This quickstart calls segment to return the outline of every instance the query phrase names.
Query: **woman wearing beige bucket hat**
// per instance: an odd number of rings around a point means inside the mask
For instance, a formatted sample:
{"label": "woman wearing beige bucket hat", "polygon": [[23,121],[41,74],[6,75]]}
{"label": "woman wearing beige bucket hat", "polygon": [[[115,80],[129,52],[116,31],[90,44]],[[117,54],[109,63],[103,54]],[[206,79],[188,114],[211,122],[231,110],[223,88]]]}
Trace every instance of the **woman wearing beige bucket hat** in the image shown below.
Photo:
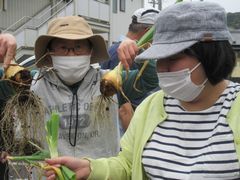
{"label": "woman wearing beige bucket hat", "polygon": [[[100,85],[100,81],[105,71],[91,67],[91,64],[100,62],[109,58],[104,39],[99,35],[94,35],[88,23],[82,17],[76,16],[68,16],[54,19],[49,24],[47,35],[42,35],[36,40],[35,47],[36,65],[41,69],[40,73],[44,76],[30,87],[43,101],[47,110],[46,120],[52,111],[58,111],[61,117],[59,135],[59,153],[63,155],[72,155],[78,157],[82,157],[86,156],[94,158],[103,157],[108,157],[117,154],[120,149],[119,144],[120,134],[119,130],[117,97],[113,96],[113,101],[105,102],[100,103],[104,110],[103,114],[96,113],[99,108]],[[158,85],[158,81],[156,73],[154,79],[152,73],[145,73],[142,77],[147,84],[154,84]],[[130,73],[128,80],[132,79],[131,76],[136,74],[136,72]],[[148,70],[155,72],[155,66]]]}
{"label": "woman wearing beige bucket hat", "polygon": [[[135,180],[160,179],[200,180],[204,179],[227,180],[240,179],[240,167],[239,163],[240,157],[240,110],[240,85],[226,79],[233,70],[235,63],[235,56],[229,41],[231,37],[227,27],[225,10],[219,4],[204,2],[180,2],[161,11],[155,25],[156,29],[151,47],[136,57],[135,61],[141,61],[145,59],[157,59],[157,68],[160,86],[162,90],[151,95],[138,106],[127,130],[121,140],[121,151],[116,157],[97,159],[77,159],[70,157],[62,157],[46,161],[50,164],[64,164],[76,172],[78,179],[109,179],[120,180],[131,179]],[[49,180],[55,179],[53,173],[49,171],[45,173]]]}

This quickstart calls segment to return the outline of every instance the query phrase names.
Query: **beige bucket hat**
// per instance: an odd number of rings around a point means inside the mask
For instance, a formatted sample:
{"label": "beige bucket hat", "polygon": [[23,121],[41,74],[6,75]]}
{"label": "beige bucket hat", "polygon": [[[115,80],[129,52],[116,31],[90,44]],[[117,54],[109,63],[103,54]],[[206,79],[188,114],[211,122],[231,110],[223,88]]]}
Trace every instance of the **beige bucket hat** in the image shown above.
{"label": "beige bucket hat", "polygon": [[85,19],[79,16],[67,16],[65,17],[59,17],[51,21],[48,26],[48,30],[47,35],[43,35],[39,36],[35,43],[36,66],[40,68],[41,67],[46,66],[50,67],[52,66],[52,62],[50,57],[44,57],[47,51],[47,47],[49,42],[53,39],[55,38],[59,38],[69,40],[74,40],[89,39],[93,46],[93,48],[91,56],[91,64],[103,61],[109,59],[109,57],[106,46],[105,42],[102,36],[98,35],[94,35],[92,31],[90,26]]}

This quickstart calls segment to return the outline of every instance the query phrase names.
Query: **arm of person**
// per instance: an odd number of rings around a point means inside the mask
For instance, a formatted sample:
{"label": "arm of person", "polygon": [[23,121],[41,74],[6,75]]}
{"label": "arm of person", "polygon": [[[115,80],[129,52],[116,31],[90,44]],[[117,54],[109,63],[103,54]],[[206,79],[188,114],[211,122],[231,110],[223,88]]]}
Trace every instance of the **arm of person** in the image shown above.
{"label": "arm of person", "polygon": [[110,54],[110,59],[101,63],[100,62],[101,69],[113,69],[118,65],[119,61],[118,57],[117,50],[120,44],[120,42],[113,44],[108,50],[109,56]]}
{"label": "arm of person", "polygon": [[[156,63],[154,60],[150,60],[147,65],[142,74],[140,75],[139,73],[144,63],[138,64],[139,68],[138,70],[132,70],[127,74],[125,70],[122,75],[123,81],[123,91],[130,101],[134,107],[138,106],[144,98],[145,99],[149,94],[149,93],[158,87],[158,78],[156,70]],[[126,102],[127,102],[126,98],[122,95],[120,94],[118,97],[119,102],[120,106]]]}
{"label": "arm of person", "polygon": [[[60,167],[60,165],[63,165],[67,167],[73,171],[76,175],[76,179],[80,179],[103,180],[107,179],[122,180],[122,179],[129,180],[131,179],[131,171],[129,168],[127,163],[125,163],[123,158],[121,159],[120,157],[104,158],[93,160],[95,159],[81,159],[73,157],[65,156],[56,158],[53,159],[49,159],[45,160],[48,164],[56,167]],[[56,179],[56,175],[54,171],[52,170],[46,170],[44,175],[47,177],[47,180],[52,180]],[[128,169],[128,171],[125,170]]]}
{"label": "arm of person", "polygon": [[[95,159],[86,159],[68,158],[64,160],[59,159],[58,161],[54,160],[47,160],[47,163],[54,165],[64,165],[68,167],[76,173],[78,179],[85,178],[93,180],[98,180],[115,179],[113,180],[147,179],[147,178],[142,165],[142,156],[143,150],[147,141],[158,124],[164,120],[168,116],[164,110],[163,101],[164,93],[155,93],[150,96],[137,108],[129,126],[126,132],[121,140],[121,150],[119,154],[115,157]],[[52,171],[46,172],[47,177],[54,176]],[[53,180],[51,179],[49,178],[48,180]]]}
{"label": "arm of person", "polygon": [[16,53],[16,48],[17,46],[15,37],[12,35],[7,33],[5,34],[0,34],[0,62],[3,62],[3,67],[6,69],[14,58]]}
{"label": "arm of person", "polygon": [[134,112],[133,108],[131,104],[132,103],[128,103],[128,102],[120,106],[119,111],[119,117],[121,121],[122,126],[124,129],[126,131],[133,116]]}
{"label": "arm of person", "polygon": [[[130,180],[132,175],[132,171],[133,151],[134,138],[136,129],[135,124],[139,124],[138,119],[134,120],[136,123],[131,123],[132,126],[129,126],[128,130],[125,134],[121,141],[121,146],[122,150],[117,157],[104,158],[96,159],[87,158],[81,159],[70,157],[61,157],[53,159],[47,160],[46,161],[48,164],[56,166],[64,165],[76,173],[76,178],[79,179],[103,180],[107,179],[122,180],[122,179],[126,180]],[[56,178],[56,176],[53,171],[50,170],[45,172],[45,176],[47,176],[47,180],[52,180]]]}
{"label": "arm of person", "polygon": [[[122,76],[123,80],[123,90],[125,94],[133,104],[133,105],[137,105],[139,104],[134,104],[134,100],[138,100],[140,101],[146,97],[148,93],[154,89],[159,86],[158,83],[158,79],[156,69],[156,64],[155,60],[151,60],[146,62],[148,63],[141,76],[137,79],[138,76],[140,71],[144,64],[142,63],[138,63],[138,69],[134,70],[128,71],[124,71]],[[124,66],[126,70],[128,70],[133,63],[135,58],[139,51],[135,41],[128,39],[123,41],[120,45],[118,49],[118,55],[119,59],[122,63]],[[123,96],[119,96],[119,102],[120,106],[126,102],[126,100]],[[134,84],[135,82],[135,86],[134,88]]]}
{"label": "arm of person", "polygon": [[[133,110],[131,113],[132,108],[124,104],[128,104],[135,109],[142,101],[144,99],[155,89],[159,86],[158,83],[158,79],[156,69],[156,64],[155,60],[147,61],[148,65],[146,67],[143,71],[142,75],[139,74],[144,64],[143,63],[139,64],[135,63],[139,69],[128,71],[124,71],[122,75],[123,83],[123,91],[125,96],[121,93],[118,94],[118,100],[120,108],[119,113],[120,118],[123,128],[126,130],[131,120],[133,114]],[[135,41],[128,39],[120,44],[118,52],[119,54],[119,58],[126,68],[126,63],[130,69],[133,64],[134,59],[138,52],[138,48]]]}

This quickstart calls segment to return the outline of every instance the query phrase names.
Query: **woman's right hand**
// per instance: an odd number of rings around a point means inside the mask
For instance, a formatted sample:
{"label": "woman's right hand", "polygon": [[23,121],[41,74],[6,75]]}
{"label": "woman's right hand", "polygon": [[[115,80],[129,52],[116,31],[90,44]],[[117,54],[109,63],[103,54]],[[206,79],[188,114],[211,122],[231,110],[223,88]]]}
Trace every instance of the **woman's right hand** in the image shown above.
{"label": "woman's right hand", "polygon": [[[47,159],[45,162],[52,166],[61,167],[59,166],[63,165],[67,167],[74,172],[75,172],[77,180],[83,179],[87,179],[90,174],[91,170],[90,167],[90,163],[88,160],[84,159],[80,159],[72,157],[64,156],[62,157],[60,157],[51,159]],[[56,179],[56,176],[54,172],[55,171],[49,170],[45,172],[45,176],[47,177],[47,180],[52,180]]]}

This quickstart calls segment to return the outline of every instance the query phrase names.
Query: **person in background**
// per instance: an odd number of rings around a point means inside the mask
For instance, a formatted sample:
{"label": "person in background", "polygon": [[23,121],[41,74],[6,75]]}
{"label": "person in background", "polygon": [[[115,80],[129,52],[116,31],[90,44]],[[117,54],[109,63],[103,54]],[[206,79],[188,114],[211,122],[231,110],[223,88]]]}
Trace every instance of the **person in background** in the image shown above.
{"label": "person in background", "polygon": [[[155,93],[146,98],[137,108],[129,126],[121,141],[121,152],[116,157],[96,159],[83,159],[68,157],[61,157],[45,161],[51,165],[62,164],[75,171],[78,179],[113,179],[117,180],[128,179],[144,180],[149,179],[218,179],[225,180],[240,179],[240,146],[239,142],[240,120],[240,84],[227,80],[235,66],[236,58],[230,43],[231,36],[226,23],[226,14],[224,8],[215,3],[196,2],[181,2],[168,7],[161,12],[156,22],[156,29],[151,47],[136,57],[135,61],[140,62],[146,59],[156,59],[159,84],[162,90]],[[53,171],[46,171],[47,180],[56,179]]]}
{"label": "person in background", "polygon": [[[159,10],[151,8],[141,8],[139,9],[138,9],[133,13],[132,18],[131,24],[129,26],[126,36],[122,37],[119,42],[117,42],[110,46],[108,50],[110,57],[107,61],[101,62],[100,65],[102,69],[113,69],[118,65],[119,61],[118,55],[117,51],[119,46],[122,41],[126,39],[130,39],[136,41],[137,41],[151,28],[155,21],[159,13]],[[131,69],[138,69],[136,64],[131,65]]]}
{"label": "person in background", "polygon": [[46,108],[46,122],[52,111],[56,111],[60,113],[60,124],[58,145],[60,154],[72,155],[78,157],[90,156],[91,157],[108,157],[118,153],[119,149],[119,133],[117,107],[116,103],[109,103],[103,111],[104,117],[97,114],[97,107],[95,106],[97,99],[100,94],[100,82],[103,72],[93,68],[89,65],[108,59],[108,55],[104,39],[99,35],[94,35],[90,26],[84,18],[77,16],[67,16],[53,19],[49,24],[47,34],[39,36],[35,43],[35,48],[36,66],[41,69],[39,76],[44,76],[30,87],[41,99],[44,103]]}
{"label": "person in background", "polygon": [[[140,39],[153,25],[159,13],[159,10],[152,8],[140,8],[135,11],[132,16],[132,20],[130,25],[129,26],[126,36],[122,37],[119,42],[114,43],[108,50],[110,56],[109,60],[100,63],[101,68],[104,69],[113,69],[117,66],[119,62],[118,54],[118,48],[123,49],[128,48],[128,44],[134,43]],[[132,102],[126,102],[126,99],[120,94],[118,94],[119,106],[119,117],[121,120],[121,127],[123,127],[122,131],[120,132],[124,133],[128,126],[133,114],[135,109],[152,91],[159,90],[159,88],[156,83],[156,86],[149,87],[145,93],[142,93],[142,96],[134,97],[136,96],[130,96],[129,92],[133,91],[136,92],[133,88],[129,89],[123,89],[127,96],[130,100]],[[132,63],[129,69],[134,70],[134,69],[138,70],[140,65],[136,63]],[[149,66],[155,66],[155,65],[152,61]],[[135,47],[134,52],[136,51],[137,47]],[[131,86],[127,86],[125,87],[129,87]],[[124,41],[123,43],[121,42]]]}

